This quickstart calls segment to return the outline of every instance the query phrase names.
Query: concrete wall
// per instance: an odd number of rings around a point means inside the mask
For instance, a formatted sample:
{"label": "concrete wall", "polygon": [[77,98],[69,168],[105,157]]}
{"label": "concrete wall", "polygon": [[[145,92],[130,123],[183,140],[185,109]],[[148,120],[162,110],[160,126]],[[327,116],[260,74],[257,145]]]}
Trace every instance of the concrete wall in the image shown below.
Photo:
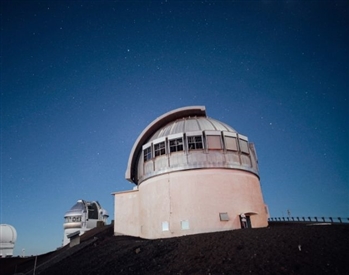
{"label": "concrete wall", "polygon": [[115,198],[114,208],[114,234],[117,235],[123,234],[121,235],[140,236],[139,213],[139,190],[129,190],[131,191],[120,192],[114,194]]}
{"label": "concrete wall", "polygon": [[70,239],[70,247],[73,247],[80,244],[80,236],[78,235],[76,236],[75,236],[71,238]]}
{"label": "concrete wall", "polygon": [[[247,213],[250,217],[252,227],[264,227],[268,225],[267,221],[268,215],[264,203],[258,177],[251,173],[245,171],[229,169],[196,169],[159,175],[142,182],[138,191],[115,193],[115,233],[137,236],[150,239],[171,237],[208,232],[223,231],[241,228],[239,216],[240,213]],[[230,221],[221,221],[218,213],[227,213]],[[168,224],[168,230],[163,231]]]}

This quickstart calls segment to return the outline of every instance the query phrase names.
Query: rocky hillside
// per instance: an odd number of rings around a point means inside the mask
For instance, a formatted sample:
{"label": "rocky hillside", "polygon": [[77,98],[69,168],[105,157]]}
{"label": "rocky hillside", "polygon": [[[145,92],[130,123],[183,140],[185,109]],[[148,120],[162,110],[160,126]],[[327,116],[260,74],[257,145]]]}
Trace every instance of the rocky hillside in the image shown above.
{"label": "rocky hillside", "polygon": [[[271,223],[268,228],[238,230],[203,234],[167,239],[151,240],[122,236],[113,237],[113,230],[110,226],[96,232],[90,232],[84,238],[85,247],[67,255],[69,251],[77,248],[67,248],[48,254],[42,255],[37,264],[38,268],[36,274],[49,275],[108,274],[349,274],[349,225],[331,225],[285,224]],[[0,260],[2,270],[8,272],[0,274],[14,274],[14,262],[6,261]],[[22,266],[18,261],[16,272],[28,272],[32,275],[33,259],[31,263]],[[57,261],[49,260],[65,253],[66,255]],[[46,261],[46,267],[39,269],[43,265]]]}

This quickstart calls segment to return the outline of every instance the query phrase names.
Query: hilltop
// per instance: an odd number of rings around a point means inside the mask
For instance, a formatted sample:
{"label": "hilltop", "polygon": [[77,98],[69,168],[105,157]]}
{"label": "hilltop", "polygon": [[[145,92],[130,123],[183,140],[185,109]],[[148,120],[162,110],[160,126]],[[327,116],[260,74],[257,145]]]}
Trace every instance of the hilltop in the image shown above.
{"label": "hilltop", "polygon": [[[64,248],[38,257],[38,267],[50,259],[57,259],[48,263],[43,270],[38,268],[36,274],[48,275],[109,274],[349,274],[349,266],[347,262],[349,258],[349,225],[341,224],[336,225],[285,224],[272,223],[266,228],[261,228],[201,234],[167,239],[149,240],[125,236],[113,236],[113,226],[92,230],[85,234],[79,248]],[[14,274],[16,265],[16,272],[30,272],[35,260],[28,258],[26,262],[20,262],[21,258],[13,258],[11,259],[1,259],[1,274]],[[58,259],[60,255],[65,255],[63,259]]]}

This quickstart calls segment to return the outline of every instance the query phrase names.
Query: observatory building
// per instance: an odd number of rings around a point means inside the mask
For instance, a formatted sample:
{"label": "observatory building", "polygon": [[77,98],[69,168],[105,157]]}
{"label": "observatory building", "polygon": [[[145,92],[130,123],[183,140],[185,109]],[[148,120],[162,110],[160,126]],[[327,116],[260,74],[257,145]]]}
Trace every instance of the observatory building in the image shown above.
{"label": "observatory building", "polygon": [[230,126],[215,119],[207,117],[205,106],[195,106],[177,109],[167,113],[156,119],[145,128],[136,141],[131,151],[125,176],[127,180],[135,184],[134,190],[114,193],[115,204],[114,231],[115,235],[120,234],[136,236],[150,239],[171,237],[210,232],[223,231],[243,228],[267,227],[268,211],[263,199],[259,178],[257,154],[253,143],[249,142],[247,136],[240,134]]}
{"label": "observatory building", "polygon": [[15,244],[17,237],[17,233],[14,227],[10,225],[6,224],[0,224],[0,257],[9,257],[13,256],[13,252]]}
{"label": "observatory building", "polygon": [[76,204],[64,215],[64,234],[63,245],[67,245],[70,241],[68,237],[69,235],[78,231],[80,232],[79,235],[81,235],[85,232],[97,226],[98,222],[106,223],[109,216],[106,210],[101,207],[98,201],[92,201],[78,200]]}

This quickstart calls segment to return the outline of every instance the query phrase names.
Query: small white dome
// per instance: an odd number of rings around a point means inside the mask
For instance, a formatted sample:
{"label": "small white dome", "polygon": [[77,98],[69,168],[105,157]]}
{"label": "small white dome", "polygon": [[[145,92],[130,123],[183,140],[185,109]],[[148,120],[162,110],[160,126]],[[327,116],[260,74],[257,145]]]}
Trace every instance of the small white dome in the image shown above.
{"label": "small white dome", "polygon": [[6,224],[1,224],[0,227],[0,243],[2,244],[6,243],[10,243],[14,244],[17,238],[17,233],[14,227],[10,225]]}
{"label": "small white dome", "polygon": [[0,227],[0,257],[4,257],[11,256],[13,255],[13,251],[17,237],[17,233],[14,227],[10,225],[6,224],[1,224]]}

